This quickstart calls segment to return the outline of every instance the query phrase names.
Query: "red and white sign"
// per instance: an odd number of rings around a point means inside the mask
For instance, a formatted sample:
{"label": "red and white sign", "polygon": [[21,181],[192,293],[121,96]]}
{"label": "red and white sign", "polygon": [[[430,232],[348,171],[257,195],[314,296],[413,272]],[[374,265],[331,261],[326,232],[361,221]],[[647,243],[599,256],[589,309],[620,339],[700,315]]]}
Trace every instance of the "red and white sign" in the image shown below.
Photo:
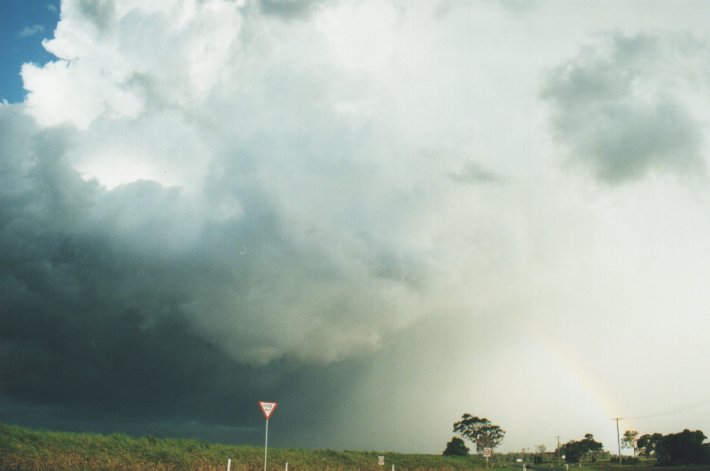
{"label": "red and white sign", "polygon": [[483,456],[486,458],[490,458],[492,455],[492,449],[487,447],[483,449]]}
{"label": "red and white sign", "polygon": [[273,402],[269,402],[259,401],[259,405],[267,421],[270,417],[272,415],[278,404],[279,403]]}

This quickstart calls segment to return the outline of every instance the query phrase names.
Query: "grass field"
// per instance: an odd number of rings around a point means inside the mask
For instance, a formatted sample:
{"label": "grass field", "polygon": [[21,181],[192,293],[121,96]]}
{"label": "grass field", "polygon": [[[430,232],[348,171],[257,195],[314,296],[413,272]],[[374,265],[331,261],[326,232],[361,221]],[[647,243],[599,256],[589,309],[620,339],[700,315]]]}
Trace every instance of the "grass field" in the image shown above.
{"label": "grass field", "polygon": [[[158,439],[151,437],[132,437],[122,434],[103,435],[95,434],[40,431],[17,426],[0,424],[0,471],[209,471],[226,470],[227,459],[232,458],[231,471],[263,471],[263,448],[255,446],[214,444],[192,439]],[[290,471],[390,471],[394,464],[396,471],[476,471],[485,469],[485,463],[480,456],[458,457],[446,457],[439,455],[402,454],[372,451],[347,451],[273,448],[269,450],[269,471],[283,471],[287,462]],[[522,466],[514,461],[514,455],[499,455],[488,469],[503,470],[520,470]],[[626,465],[623,471],[666,471],[692,468],[668,468]],[[619,470],[618,464],[601,463],[593,466],[583,466],[584,470]],[[565,469],[553,467],[552,462],[535,466],[535,470]],[[377,464],[379,455],[385,455],[385,467]],[[580,467],[570,465],[570,471],[578,470]]]}
{"label": "grass field", "polygon": [[[243,445],[238,446],[232,445],[214,444],[192,439],[158,439],[151,437],[136,438],[121,434],[108,435],[39,431],[11,425],[0,425],[0,470],[36,471],[113,470],[140,471],[148,470],[193,471],[213,471],[226,469],[227,458],[232,458],[232,471],[257,471],[263,469],[263,448]],[[376,452],[292,449],[274,449],[269,450],[269,471],[281,471],[288,462],[290,471],[315,470],[339,471],[343,470],[384,471],[377,463],[378,455],[386,455],[385,471],[389,471],[393,463],[397,470],[474,470],[483,469],[483,462],[477,457],[450,457]]]}

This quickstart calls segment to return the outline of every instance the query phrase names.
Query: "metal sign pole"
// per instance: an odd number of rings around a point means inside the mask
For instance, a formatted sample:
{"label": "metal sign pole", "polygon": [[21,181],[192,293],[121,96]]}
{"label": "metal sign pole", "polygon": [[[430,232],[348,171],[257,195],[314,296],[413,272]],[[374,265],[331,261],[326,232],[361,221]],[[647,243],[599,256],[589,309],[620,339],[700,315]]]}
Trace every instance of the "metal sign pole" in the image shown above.
{"label": "metal sign pole", "polygon": [[264,467],[264,471],[267,471],[267,465],[268,437],[268,427],[269,421],[270,420],[266,419],[265,436],[265,446]]}
{"label": "metal sign pole", "polygon": [[262,411],[266,421],[265,432],[264,462],[264,471],[267,471],[268,447],[268,431],[269,419],[278,405],[278,402],[271,402],[259,401],[259,405]]}

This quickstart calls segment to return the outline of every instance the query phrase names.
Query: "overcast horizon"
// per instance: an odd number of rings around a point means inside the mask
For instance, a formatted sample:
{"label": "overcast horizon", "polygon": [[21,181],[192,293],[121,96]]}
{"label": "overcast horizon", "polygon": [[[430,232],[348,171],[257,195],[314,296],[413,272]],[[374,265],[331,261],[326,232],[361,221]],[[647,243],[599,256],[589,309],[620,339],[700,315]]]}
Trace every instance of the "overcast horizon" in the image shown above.
{"label": "overcast horizon", "polygon": [[[592,434],[615,454],[617,416],[623,431],[673,433],[688,429],[710,433],[710,379],[702,372],[710,353],[707,286],[710,279],[710,187],[708,183],[710,96],[710,10],[703,1],[655,1],[431,0],[416,2],[373,0],[69,0],[44,2],[41,20],[14,0],[0,0],[4,21],[0,87],[0,422],[52,429],[195,437],[230,443],[263,444],[263,419],[257,400],[279,401],[269,428],[269,446],[441,453],[453,435],[452,426],[464,413],[486,417],[507,431],[500,451],[548,447]],[[20,73],[23,92],[8,78]]]}

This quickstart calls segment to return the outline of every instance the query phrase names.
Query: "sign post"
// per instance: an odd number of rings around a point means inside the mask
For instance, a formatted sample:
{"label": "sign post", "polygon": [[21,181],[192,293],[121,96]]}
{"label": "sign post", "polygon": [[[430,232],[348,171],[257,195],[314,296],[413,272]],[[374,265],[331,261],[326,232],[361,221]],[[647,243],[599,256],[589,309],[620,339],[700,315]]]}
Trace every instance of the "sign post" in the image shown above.
{"label": "sign post", "polygon": [[259,405],[261,409],[266,420],[265,431],[265,446],[264,467],[264,471],[267,471],[268,444],[268,429],[269,419],[279,403],[271,402],[259,401]]}
{"label": "sign post", "polygon": [[488,447],[485,447],[483,450],[483,456],[485,457],[486,469],[487,470],[488,469],[488,465],[489,459],[492,455],[492,449]]}

